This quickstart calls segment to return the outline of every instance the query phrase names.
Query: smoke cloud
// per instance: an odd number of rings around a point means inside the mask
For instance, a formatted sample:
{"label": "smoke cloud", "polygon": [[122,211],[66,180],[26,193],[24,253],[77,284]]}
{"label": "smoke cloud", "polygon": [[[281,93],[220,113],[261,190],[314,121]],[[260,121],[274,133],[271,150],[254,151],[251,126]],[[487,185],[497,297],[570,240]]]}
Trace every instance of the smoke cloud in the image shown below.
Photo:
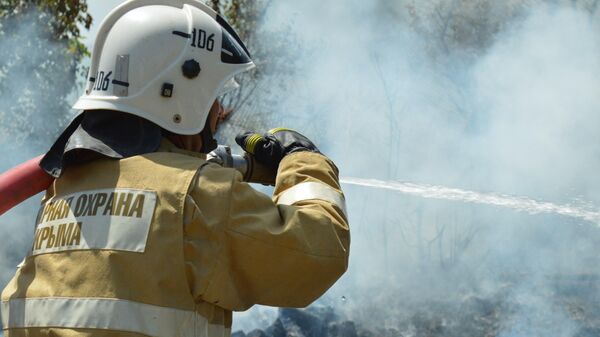
{"label": "smoke cloud", "polygon": [[[71,59],[64,57],[66,46],[55,42],[47,35],[45,13],[31,10],[15,18],[1,18],[0,23],[0,157],[0,172],[3,172],[46,151],[61,130],[62,126],[73,114],[64,100],[65,93],[69,93],[74,85],[74,74],[64,70],[75,66]],[[19,263],[23,260],[32,242],[36,215],[42,195],[40,194],[19,205],[0,217],[0,284],[3,288],[13,276]]]}
{"label": "smoke cloud", "polygon": [[[295,65],[295,72],[282,80],[266,78],[263,87],[286,87],[267,94],[279,99],[268,113],[282,126],[296,128],[314,140],[336,162],[343,176],[438,185],[467,190],[526,196],[539,200],[573,205],[596,214],[600,200],[599,181],[595,173],[600,167],[598,121],[600,74],[598,20],[592,5],[572,6],[572,2],[545,4],[434,1],[423,4],[378,1],[290,2],[274,2],[265,17],[263,39],[291,27],[294,55],[275,49]],[[345,186],[352,233],[350,270],[316,305],[331,305],[348,318],[372,329],[392,328],[406,335],[435,335],[423,325],[433,325],[450,336],[475,335],[456,313],[476,307],[476,315],[494,321],[494,330],[502,337],[544,335],[575,336],[585,330],[600,292],[581,280],[597,278],[599,259],[594,248],[600,241],[600,233],[596,223],[556,214],[529,215],[493,206],[424,199],[383,190]],[[276,317],[276,311],[261,307],[237,316],[233,327],[249,331]],[[581,316],[572,314],[575,305],[593,308]]]}
{"label": "smoke cloud", "polygon": [[[343,176],[446,186],[452,188],[523,196],[559,204],[573,204],[596,213],[600,204],[600,180],[595,173],[600,169],[599,115],[600,47],[597,13],[594,6],[575,6],[557,1],[552,6],[533,2],[506,1],[501,4],[483,1],[434,1],[416,5],[409,1],[272,1],[261,28],[261,42],[289,33],[288,46],[278,43],[272,54],[286,58],[294,70],[285,74],[266,75],[255,95],[270,104],[262,111],[250,111],[268,116],[266,128],[281,126],[295,128],[308,136],[337,163]],[[394,329],[408,336],[433,335],[435,331],[452,336],[477,336],[480,327],[489,324],[503,337],[547,335],[576,336],[592,329],[589,322],[598,314],[600,259],[596,251],[600,241],[597,224],[562,215],[530,215],[487,205],[428,199],[381,190],[346,185],[345,189],[353,239],[349,271],[316,305],[330,305],[346,317],[370,329]],[[10,107],[20,103],[21,92],[35,96],[36,80],[26,72],[36,64],[35,49],[23,47],[23,38],[35,33],[35,20],[23,23],[12,36],[0,36],[0,50],[18,50],[22,70],[11,73],[0,67],[2,82],[14,83],[13,91],[0,91],[0,145],[2,171],[46,150],[42,142],[28,143],[23,129],[14,127]],[[38,196],[0,217],[0,283],[6,284],[30,245]],[[247,313],[236,314],[233,328],[247,330],[268,325],[276,315],[275,309],[257,306]],[[230,121],[239,129],[254,128],[241,112]],[[482,319],[469,324],[460,321],[465,316]],[[35,111],[36,121],[45,121],[43,111]],[[232,130],[220,136],[232,143]],[[53,137],[43,138],[48,146]]]}
{"label": "smoke cloud", "polygon": [[[34,10],[30,10],[18,16],[0,19],[0,108],[0,173],[45,152],[62,130],[62,125],[74,115],[65,101],[65,95],[69,93],[74,86],[74,74],[64,70],[73,66],[72,60],[65,56],[65,45],[53,41],[45,26],[45,13]],[[21,204],[0,217],[0,284],[5,285],[14,274],[17,264],[24,258],[32,241],[35,218],[42,195],[40,194]]]}

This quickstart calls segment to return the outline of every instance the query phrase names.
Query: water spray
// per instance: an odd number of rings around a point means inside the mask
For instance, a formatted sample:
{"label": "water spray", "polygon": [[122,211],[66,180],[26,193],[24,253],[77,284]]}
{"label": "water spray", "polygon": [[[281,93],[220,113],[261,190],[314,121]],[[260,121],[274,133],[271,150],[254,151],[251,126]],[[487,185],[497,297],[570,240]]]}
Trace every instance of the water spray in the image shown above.
{"label": "water spray", "polygon": [[526,197],[492,193],[484,193],[440,186],[394,181],[384,181],[373,179],[368,179],[345,177],[341,179],[341,183],[348,185],[354,185],[371,188],[389,190],[405,194],[414,195],[429,199],[449,200],[503,207],[534,215],[544,213],[561,215],[580,219],[600,225],[600,211],[586,209],[582,207],[567,204],[561,205],[548,202],[539,201]]}

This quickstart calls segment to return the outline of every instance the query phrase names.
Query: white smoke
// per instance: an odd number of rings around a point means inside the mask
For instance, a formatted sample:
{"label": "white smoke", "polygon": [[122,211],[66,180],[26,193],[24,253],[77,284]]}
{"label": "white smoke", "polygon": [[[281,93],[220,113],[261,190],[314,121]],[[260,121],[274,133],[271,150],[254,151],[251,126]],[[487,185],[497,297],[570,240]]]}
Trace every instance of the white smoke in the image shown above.
{"label": "white smoke", "polygon": [[[294,74],[286,79],[286,92],[269,93],[280,99],[270,113],[279,116],[280,126],[295,128],[309,136],[337,163],[343,176],[439,185],[476,191],[525,196],[558,204],[575,204],[583,213],[596,214],[600,208],[599,180],[595,173],[600,167],[599,117],[600,95],[600,45],[598,22],[590,12],[568,5],[530,5],[516,15],[496,11],[509,3],[495,5],[471,27],[487,20],[504,20],[497,33],[477,48],[456,48],[446,54],[439,52],[439,36],[422,34],[410,20],[411,2],[389,3],[382,1],[284,1],[271,4],[263,25],[272,33],[292,26],[293,38],[304,52],[286,56],[297,66]],[[351,264],[349,271],[319,303],[332,305],[346,316],[374,329],[388,327],[398,329],[414,316],[436,311],[422,309],[437,300],[459,312],[461,303],[472,297],[498,302],[497,308],[511,306],[516,311],[501,320],[498,330],[502,337],[543,335],[548,331],[558,331],[560,336],[573,336],[584,326],[556,302],[562,300],[554,292],[558,279],[599,274],[598,258],[594,248],[600,241],[600,232],[591,222],[555,215],[526,215],[490,206],[431,200],[350,186],[345,187],[352,233]],[[250,331],[276,312],[260,307],[260,321],[251,312],[238,315],[233,327]],[[589,300],[599,297],[598,287],[583,291]],[[426,25],[435,26],[438,18],[433,14]],[[419,328],[405,327],[409,335]],[[451,5],[457,2],[434,2]],[[472,1],[484,5],[492,2]]]}
{"label": "white smoke", "polygon": [[[455,53],[439,54],[439,37],[413,29],[411,1],[273,1],[264,20],[265,41],[282,30],[291,31],[295,54],[288,55],[284,44],[271,52],[284,54],[297,69],[290,75],[277,78],[285,83],[285,91],[278,91],[280,83],[266,79],[262,86],[277,102],[270,112],[282,126],[296,128],[314,140],[322,151],[334,159],[343,175],[372,179],[405,181],[502,194],[522,195],[559,204],[572,203],[596,213],[600,202],[600,180],[595,174],[600,168],[599,115],[595,112],[600,103],[600,46],[597,17],[581,9],[564,6],[532,6],[521,16],[507,16],[498,33],[475,49],[466,47]],[[598,275],[600,262],[596,252],[600,239],[598,228],[587,222],[554,215],[528,215],[483,205],[467,205],[457,201],[424,200],[418,197],[349,186],[345,188],[352,229],[351,267],[347,273],[319,303],[330,305],[365,326],[401,328],[408,321],[413,322],[405,330],[416,334],[420,328],[413,316],[430,317],[437,307],[458,312],[463,304],[481,300],[494,308],[512,307],[514,313],[500,322],[500,337],[547,335],[575,336],[584,323],[574,318],[555,294],[555,284],[579,275]],[[30,244],[37,198],[0,217],[0,279],[5,285]],[[3,170],[45,151],[19,142],[1,115]],[[234,329],[263,327],[275,317],[274,309],[258,307],[234,318]],[[24,25],[18,38],[0,36],[0,49],[21,48],[25,62],[35,49],[22,48],[21,40],[31,32],[32,23]],[[0,92],[0,115],[19,99]],[[36,80],[23,73],[9,81],[24,88]],[[591,302],[598,299],[598,286],[578,289]],[[481,22],[497,16],[500,4],[495,4]],[[427,27],[438,25],[434,16],[424,21]],[[415,10],[426,12],[428,2]],[[243,126],[245,121],[234,118],[233,122]]]}
{"label": "white smoke", "polygon": [[[72,78],[66,75],[63,69],[47,69],[48,66],[57,65],[50,57],[58,57],[64,50],[65,46],[54,42],[44,35],[45,23],[41,22],[42,13],[33,10],[22,14],[15,20],[1,19],[0,24],[4,26],[0,38],[0,127],[0,173],[5,171],[48,150],[55,138],[60,133],[62,124],[74,114],[63,101],[63,97],[52,97],[52,104],[47,107],[42,104],[48,100],[48,94],[67,92],[73,87]],[[0,217],[0,283],[3,287],[14,274],[17,265],[24,257],[32,241],[35,219],[41,198],[40,194],[19,205]],[[40,79],[42,75],[47,75],[52,83],[51,88],[45,85],[48,78]]]}
{"label": "white smoke", "polygon": [[[54,97],[55,101],[48,107],[40,103],[57,93],[72,87],[71,78],[64,76],[63,69],[46,69],[55,60],[49,60],[49,55],[55,57],[64,50],[64,45],[56,44],[44,36],[44,28],[39,11],[31,11],[20,16],[18,20],[0,20],[2,31],[0,35],[0,124],[0,172],[3,172],[46,151],[55,137],[60,131],[59,127],[63,121],[69,118],[71,111],[67,108],[62,111],[54,110],[63,104],[62,97]],[[17,264],[23,260],[31,244],[35,225],[35,218],[42,195],[40,194],[17,206],[0,217],[0,285],[3,289],[16,272]],[[52,88],[44,87],[45,80],[40,80],[39,75],[45,75],[53,81]]]}

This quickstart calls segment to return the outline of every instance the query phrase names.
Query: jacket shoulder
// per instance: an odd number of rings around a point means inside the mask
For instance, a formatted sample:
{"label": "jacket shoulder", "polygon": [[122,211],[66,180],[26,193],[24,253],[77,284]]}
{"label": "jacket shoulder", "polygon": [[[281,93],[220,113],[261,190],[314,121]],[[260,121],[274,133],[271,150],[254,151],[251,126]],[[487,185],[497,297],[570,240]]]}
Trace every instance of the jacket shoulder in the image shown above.
{"label": "jacket shoulder", "polygon": [[120,160],[120,166],[127,166],[131,165],[135,166],[139,166],[139,169],[150,168],[154,170],[158,169],[163,170],[167,170],[171,169],[176,170],[193,170],[195,171],[207,163],[206,159],[185,154],[172,152],[153,152]]}

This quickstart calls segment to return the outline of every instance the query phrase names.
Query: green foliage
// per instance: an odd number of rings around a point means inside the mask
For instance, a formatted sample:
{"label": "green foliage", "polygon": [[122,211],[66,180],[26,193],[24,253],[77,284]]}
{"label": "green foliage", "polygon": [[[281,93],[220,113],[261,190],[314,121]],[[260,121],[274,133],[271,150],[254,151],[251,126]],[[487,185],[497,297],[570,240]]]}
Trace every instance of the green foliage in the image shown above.
{"label": "green foliage", "polygon": [[70,119],[69,95],[73,93],[80,74],[79,67],[82,60],[89,55],[89,51],[82,42],[80,26],[88,30],[93,20],[88,11],[86,1],[60,0],[0,0],[0,126],[1,142],[13,142],[26,141],[28,145],[46,149]]}
{"label": "green foliage", "polygon": [[0,0],[0,18],[4,19],[17,18],[34,9],[40,12],[47,13],[44,17],[46,24],[43,28],[46,33],[48,33],[58,40],[69,39],[67,40],[80,39],[80,30],[78,25],[81,25],[87,29],[91,27],[92,18],[88,12],[88,7],[86,1],[62,0],[30,0],[26,1],[22,0]]}

